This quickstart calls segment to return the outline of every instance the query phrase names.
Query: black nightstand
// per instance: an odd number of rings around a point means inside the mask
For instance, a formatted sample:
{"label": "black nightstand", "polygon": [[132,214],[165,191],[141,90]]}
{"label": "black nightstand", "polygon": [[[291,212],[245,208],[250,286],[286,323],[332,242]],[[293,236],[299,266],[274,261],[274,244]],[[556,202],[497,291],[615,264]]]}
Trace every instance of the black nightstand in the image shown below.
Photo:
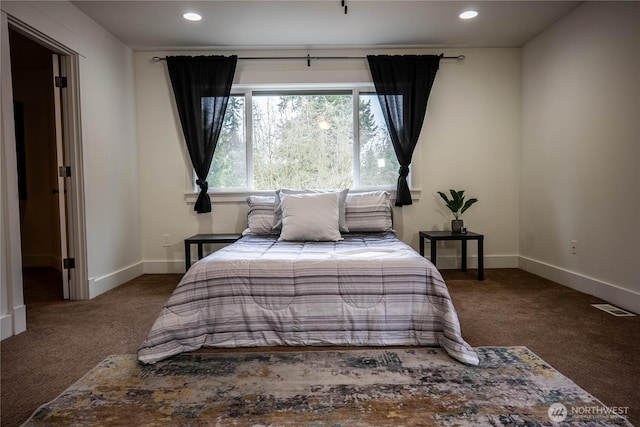
{"label": "black nightstand", "polygon": [[461,267],[462,271],[467,271],[467,240],[476,240],[478,247],[478,280],[484,280],[483,238],[484,240],[484,235],[471,232],[461,233],[454,233],[450,231],[419,231],[420,253],[424,257],[424,239],[430,240],[430,254],[431,262],[436,266],[436,244],[438,240],[457,240],[461,241],[462,252]]}
{"label": "black nightstand", "polygon": [[217,244],[232,243],[241,238],[242,234],[197,234],[184,240],[185,246],[185,263],[186,271],[188,271],[191,265],[191,244],[198,244],[198,259],[203,258],[203,244]]}

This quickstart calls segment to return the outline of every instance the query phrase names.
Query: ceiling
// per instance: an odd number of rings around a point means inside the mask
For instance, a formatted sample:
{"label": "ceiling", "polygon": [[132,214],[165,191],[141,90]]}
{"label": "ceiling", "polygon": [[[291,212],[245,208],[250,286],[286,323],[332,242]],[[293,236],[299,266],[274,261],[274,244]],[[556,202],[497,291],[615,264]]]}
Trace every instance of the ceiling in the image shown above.
{"label": "ceiling", "polygon": [[[346,0],[347,14],[340,0],[321,0],[273,1],[269,0],[197,1],[121,1],[79,0],[72,3],[127,45],[136,50],[223,49],[345,48],[478,47],[520,47],[579,5],[581,1],[486,1],[478,0],[418,1]],[[180,15],[186,11],[198,11],[204,18],[195,24],[184,20]],[[477,10],[480,16],[471,20],[461,20],[457,15],[469,8]]]}

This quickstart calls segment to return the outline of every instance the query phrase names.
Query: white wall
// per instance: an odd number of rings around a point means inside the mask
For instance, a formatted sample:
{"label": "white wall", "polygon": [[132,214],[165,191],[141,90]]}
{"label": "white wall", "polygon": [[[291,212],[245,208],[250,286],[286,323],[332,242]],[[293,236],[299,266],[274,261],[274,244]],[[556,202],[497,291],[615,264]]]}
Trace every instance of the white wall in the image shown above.
{"label": "white wall", "polygon": [[140,207],[138,177],[138,153],[136,139],[136,116],[134,96],[133,57],[131,50],[106,33],[104,38],[96,38],[90,51],[80,64],[80,79],[82,111],[88,258],[91,298],[142,274],[140,234]]}
{"label": "white wall", "polygon": [[88,286],[88,296],[92,297],[141,274],[140,214],[139,207],[137,173],[138,166],[135,127],[136,116],[134,100],[133,55],[131,50],[68,2],[21,2],[3,1],[0,5],[8,15],[63,46],[78,53],[80,58],[79,65],[82,154],[84,177],[86,219]]}
{"label": "white wall", "polygon": [[[522,107],[522,174],[520,194],[520,251],[523,268],[640,313],[640,223],[637,218],[640,207],[640,2],[586,2],[523,48]],[[572,254],[572,240],[577,240],[577,254]]]}
{"label": "white wall", "polygon": [[[434,85],[420,142],[413,161],[413,185],[420,197],[413,205],[394,209],[395,226],[401,239],[418,248],[418,230],[448,229],[451,217],[435,192],[452,188],[464,189],[479,200],[463,217],[469,230],[485,233],[486,267],[517,267],[519,221],[518,206],[520,115],[520,49],[460,49],[443,52],[447,55],[466,54],[466,61],[443,60]],[[241,198],[229,198],[213,194],[213,213],[196,215],[193,211],[192,196],[191,166],[185,148],[165,63],[150,61],[153,56],[201,54],[230,54],[226,52],[156,52],[135,52],[135,79],[142,226],[142,251],[146,272],[184,271],[184,254],[183,239],[193,234],[212,232],[241,232],[246,226],[246,202]],[[320,61],[307,68],[306,61],[238,61],[235,84],[302,83],[371,83],[371,77],[365,60]],[[438,267],[451,267],[458,264],[459,244],[452,243],[439,248]],[[312,56],[363,56],[369,53],[418,53],[414,51],[313,51]],[[306,55],[308,51],[244,52],[238,56],[287,56]],[[170,234],[172,244],[168,249],[162,246],[162,234]],[[475,255],[475,245],[470,244],[470,254]],[[419,53],[441,53],[440,50]]]}

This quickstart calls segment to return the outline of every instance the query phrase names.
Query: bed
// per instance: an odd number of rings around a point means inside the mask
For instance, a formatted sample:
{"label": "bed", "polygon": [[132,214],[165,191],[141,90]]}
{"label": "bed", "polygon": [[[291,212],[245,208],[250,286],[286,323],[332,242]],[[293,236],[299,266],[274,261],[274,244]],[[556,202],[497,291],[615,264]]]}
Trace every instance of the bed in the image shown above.
{"label": "bed", "polygon": [[[477,365],[479,361],[474,350],[462,339],[458,318],[445,283],[437,268],[398,238],[391,228],[391,207],[386,192],[353,193],[326,192],[319,195],[277,193],[273,198],[256,196],[249,198],[249,227],[241,239],[199,261],[188,270],[163,308],[138,352],[139,361],[148,365],[183,352],[209,347],[299,346],[436,346],[445,348],[450,356],[466,364]],[[305,217],[293,232],[306,235],[291,235],[292,219],[299,214]],[[295,211],[285,202],[291,199],[300,204]],[[323,222],[327,212],[331,213],[329,226]]]}

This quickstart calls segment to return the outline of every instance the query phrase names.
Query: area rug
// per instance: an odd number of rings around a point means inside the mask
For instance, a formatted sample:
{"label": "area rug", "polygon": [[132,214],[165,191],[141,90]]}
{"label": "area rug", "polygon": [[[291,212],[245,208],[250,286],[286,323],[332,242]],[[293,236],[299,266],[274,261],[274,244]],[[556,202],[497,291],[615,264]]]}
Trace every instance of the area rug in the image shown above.
{"label": "area rug", "polygon": [[447,426],[516,425],[529,426],[546,425],[631,426],[620,414],[620,408],[608,408],[524,347],[478,347],[479,367],[466,366],[450,358],[444,350],[435,348],[400,348],[254,353],[207,353],[183,354],[150,366],[140,365],[133,354],[110,356],[50,403],[40,407],[24,425],[31,426],[288,426]]}

